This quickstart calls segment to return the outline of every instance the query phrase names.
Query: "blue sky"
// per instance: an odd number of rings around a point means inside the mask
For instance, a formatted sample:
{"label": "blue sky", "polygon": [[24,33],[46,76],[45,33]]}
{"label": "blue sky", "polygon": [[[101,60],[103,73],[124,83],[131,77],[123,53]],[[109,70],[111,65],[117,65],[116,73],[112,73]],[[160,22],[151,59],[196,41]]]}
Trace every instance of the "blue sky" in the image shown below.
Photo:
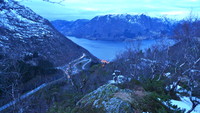
{"label": "blue sky", "polygon": [[41,0],[24,0],[20,3],[22,4],[29,7],[37,13],[46,18],[50,20],[61,19],[67,20],[86,19],[90,19],[97,15],[114,14],[128,13],[131,14],[139,14],[143,13],[152,16],[161,17],[159,16],[164,16],[172,18],[179,19],[186,17],[192,9],[193,14],[198,15],[200,15],[200,0],[66,0],[61,4],[63,5],[47,3]]}

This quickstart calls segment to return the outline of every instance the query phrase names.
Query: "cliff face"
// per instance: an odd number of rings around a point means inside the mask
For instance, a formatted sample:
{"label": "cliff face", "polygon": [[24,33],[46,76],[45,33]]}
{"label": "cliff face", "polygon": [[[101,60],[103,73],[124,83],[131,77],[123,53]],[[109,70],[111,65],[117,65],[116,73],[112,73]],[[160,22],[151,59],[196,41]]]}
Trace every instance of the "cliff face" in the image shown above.
{"label": "cliff face", "polygon": [[1,54],[3,54],[12,58],[22,59],[25,55],[34,54],[32,53],[36,52],[41,56],[49,60],[55,64],[56,65],[61,65],[65,64],[70,61],[79,57],[85,52],[88,56],[93,57],[93,56],[89,54],[86,50],[77,45],[58,32],[50,23],[49,21],[40,16],[35,13],[30,9],[19,4],[19,3],[12,0],[5,0],[0,3],[0,46]]}
{"label": "cliff face", "polygon": [[116,40],[137,39],[142,39],[159,38],[168,36],[171,34],[171,30],[173,26],[171,21],[167,20],[168,19],[155,18],[144,15],[136,15],[122,14],[119,14],[115,15],[111,15],[97,16],[90,20],[80,20],[69,22],[71,21],[64,21],[60,20],[52,21],[52,23],[55,27],[57,29],[62,33],[65,35],[67,35],[84,38],[102,40]]}

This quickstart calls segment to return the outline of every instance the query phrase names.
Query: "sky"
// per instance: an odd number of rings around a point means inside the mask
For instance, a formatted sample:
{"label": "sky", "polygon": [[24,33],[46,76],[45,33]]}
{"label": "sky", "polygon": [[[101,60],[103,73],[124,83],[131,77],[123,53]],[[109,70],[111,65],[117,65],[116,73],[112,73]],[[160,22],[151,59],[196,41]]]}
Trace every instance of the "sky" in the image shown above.
{"label": "sky", "polygon": [[[125,14],[123,13],[132,14],[144,14],[155,17],[167,17],[175,19],[182,19],[188,16],[192,10],[193,15],[200,15],[200,0],[66,0],[60,4],[54,4],[42,1],[43,0],[20,0],[22,5],[24,5],[30,8],[37,13],[46,18],[50,20],[62,19],[63,20],[70,20],[68,21],[79,19],[91,19],[96,16],[100,15],[113,14]],[[58,1],[56,0],[51,0],[54,1]]]}

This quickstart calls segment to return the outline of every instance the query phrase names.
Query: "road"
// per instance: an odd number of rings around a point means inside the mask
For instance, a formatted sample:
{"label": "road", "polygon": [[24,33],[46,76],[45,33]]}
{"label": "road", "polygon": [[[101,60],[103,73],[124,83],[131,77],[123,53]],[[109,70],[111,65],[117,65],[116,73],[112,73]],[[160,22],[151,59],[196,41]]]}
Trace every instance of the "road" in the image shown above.
{"label": "road", "polygon": [[35,93],[41,89],[47,86],[47,84],[45,83],[36,88],[23,95],[19,98],[6,104],[5,105],[0,107],[0,111],[2,111],[15,104],[21,100],[22,100],[31,95]]}
{"label": "road", "polygon": [[[81,70],[85,70],[86,69],[85,66],[91,62],[91,59],[83,59],[78,62],[74,64],[72,70],[75,72],[72,74],[75,74],[79,72]],[[77,65],[83,63],[84,62],[86,63],[82,64],[81,69],[80,68],[79,70]]]}
{"label": "road", "polygon": [[87,69],[84,67],[92,61],[90,58],[84,65],[83,63],[82,70],[83,70]]}
{"label": "road", "polygon": [[[93,60],[89,59],[84,59],[86,56],[84,52],[82,56],[78,58],[63,66],[57,67],[55,68],[63,70],[65,74],[66,74],[69,79],[70,74],[69,76],[68,70],[70,69],[70,65],[73,65],[72,68],[73,69],[77,70],[73,73],[72,74],[72,75],[76,74],[81,71],[81,69],[80,71],[77,67],[77,64],[79,64],[83,62],[85,62],[82,66],[82,70],[85,70],[85,66]],[[59,81],[64,79],[66,76],[65,76],[63,77],[62,77],[56,80],[52,81],[48,83],[44,83],[36,88],[24,94],[17,99],[10,102],[0,107],[0,112],[15,104],[20,101],[26,98],[31,95],[32,95],[38,91],[54,83],[59,82]]]}

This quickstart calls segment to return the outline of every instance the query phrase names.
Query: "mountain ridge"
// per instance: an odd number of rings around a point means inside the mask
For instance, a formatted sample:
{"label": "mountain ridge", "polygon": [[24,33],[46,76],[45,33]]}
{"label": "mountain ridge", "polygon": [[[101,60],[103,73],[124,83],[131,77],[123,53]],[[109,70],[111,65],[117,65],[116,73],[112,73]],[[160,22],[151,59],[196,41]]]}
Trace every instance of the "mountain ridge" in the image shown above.
{"label": "mountain ridge", "polygon": [[114,14],[107,14],[109,15],[97,16],[95,17],[90,20],[84,20],[80,19],[75,21],[69,21],[59,20],[51,21],[55,28],[59,30],[62,34],[66,35],[73,36],[80,38],[84,38],[98,40],[116,40],[135,39],[149,39],[163,37],[167,37],[171,35],[171,30],[173,27],[173,25],[171,21],[165,18],[161,18],[151,17],[143,14],[139,15],[122,14],[118,14],[112,15]]}

